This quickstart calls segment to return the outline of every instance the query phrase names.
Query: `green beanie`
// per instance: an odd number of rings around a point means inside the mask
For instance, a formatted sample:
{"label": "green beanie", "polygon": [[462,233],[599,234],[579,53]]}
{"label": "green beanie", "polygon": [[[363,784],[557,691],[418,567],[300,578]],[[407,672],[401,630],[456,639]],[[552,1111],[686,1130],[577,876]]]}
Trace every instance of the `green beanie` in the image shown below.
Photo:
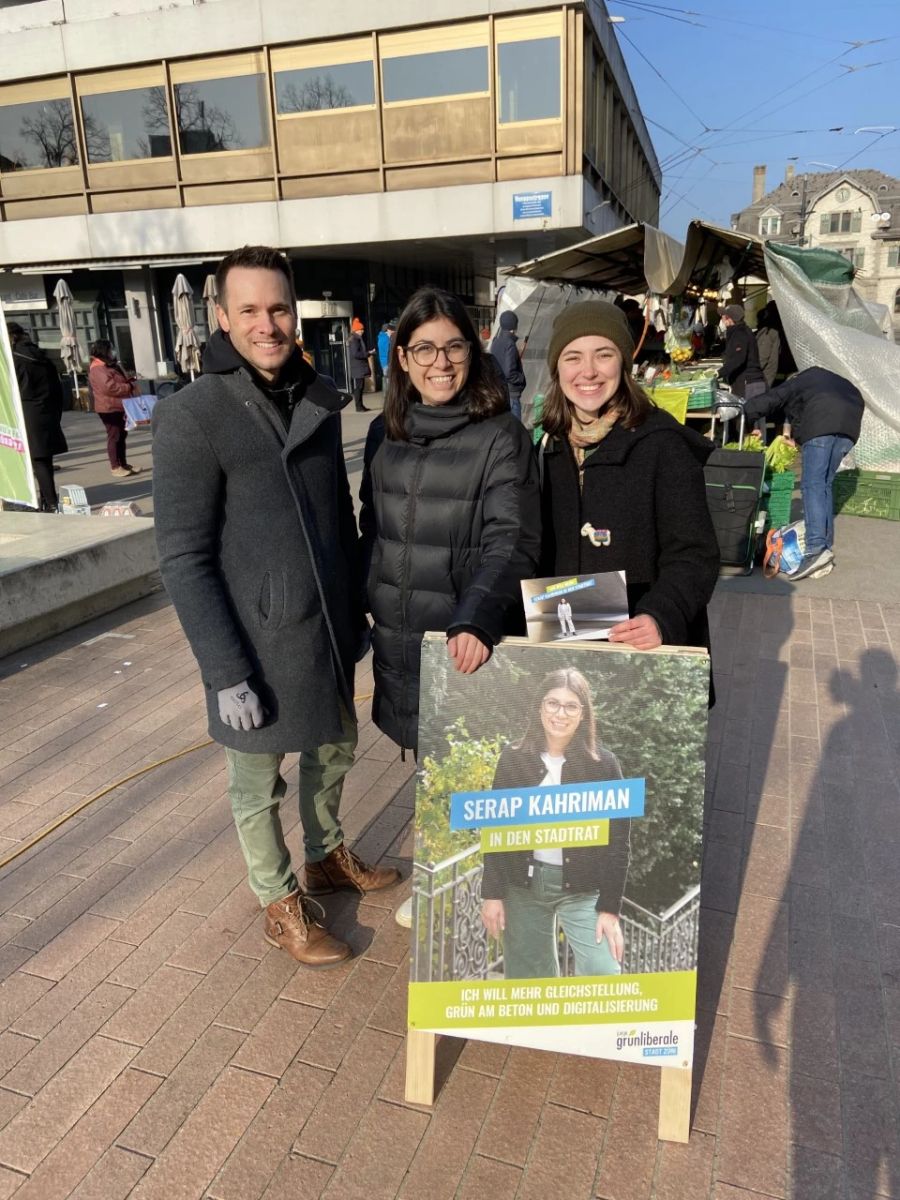
{"label": "green beanie", "polygon": [[597,300],[581,302],[568,306],[561,311],[554,321],[548,352],[548,364],[552,373],[556,372],[559,357],[567,345],[580,337],[593,335],[605,337],[612,341],[623,357],[623,373],[631,375],[635,346],[629,325],[623,311],[611,303]]}

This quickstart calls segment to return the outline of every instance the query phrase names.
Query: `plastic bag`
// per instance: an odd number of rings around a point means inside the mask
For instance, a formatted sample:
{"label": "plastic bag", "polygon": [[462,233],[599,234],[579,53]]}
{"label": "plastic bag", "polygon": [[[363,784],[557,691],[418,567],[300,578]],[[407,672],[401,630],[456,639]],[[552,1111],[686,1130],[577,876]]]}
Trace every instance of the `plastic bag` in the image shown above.
{"label": "plastic bag", "polygon": [[152,416],[157,397],[151,394],[146,394],[135,397],[128,397],[123,399],[123,406],[126,418],[125,425],[126,430],[130,431],[140,427],[150,427]]}
{"label": "plastic bag", "polygon": [[801,520],[769,531],[766,537],[766,545],[763,568],[765,577],[772,578],[780,572],[789,577],[797,571],[805,553],[805,523]]}

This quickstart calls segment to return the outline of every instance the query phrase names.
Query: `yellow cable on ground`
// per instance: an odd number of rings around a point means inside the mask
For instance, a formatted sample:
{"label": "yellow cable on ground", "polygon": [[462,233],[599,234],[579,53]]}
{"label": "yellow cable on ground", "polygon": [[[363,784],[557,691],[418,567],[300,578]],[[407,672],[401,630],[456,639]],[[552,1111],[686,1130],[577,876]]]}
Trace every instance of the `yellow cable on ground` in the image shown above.
{"label": "yellow cable on ground", "polygon": [[[0,858],[0,870],[38,844],[67,821],[101,798],[127,783],[161,766],[213,744],[213,739],[209,738],[203,741],[179,751],[169,756],[146,765],[109,785],[58,816],[55,820],[37,832],[24,842]],[[366,693],[354,697],[354,702],[358,703],[371,698],[374,693]]]}

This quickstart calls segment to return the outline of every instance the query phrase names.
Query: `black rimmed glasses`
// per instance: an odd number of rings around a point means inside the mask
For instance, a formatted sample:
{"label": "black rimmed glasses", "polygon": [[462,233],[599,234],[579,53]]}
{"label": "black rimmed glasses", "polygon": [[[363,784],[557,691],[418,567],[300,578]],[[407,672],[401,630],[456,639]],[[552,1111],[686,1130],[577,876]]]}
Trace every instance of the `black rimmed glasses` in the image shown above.
{"label": "black rimmed glasses", "polygon": [[458,339],[439,347],[429,342],[421,342],[407,348],[407,352],[420,367],[429,367],[435,363],[440,353],[445,353],[450,364],[459,365],[469,360],[472,345],[464,339]]}
{"label": "black rimmed glasses", "polygon": [[583,712],[583,707],[581,703],[577,701],[561,702],[553,697],[547,697],[542,700],[542,707],[550,716],[555,716],[561,713],[570,719],[578,716]]}

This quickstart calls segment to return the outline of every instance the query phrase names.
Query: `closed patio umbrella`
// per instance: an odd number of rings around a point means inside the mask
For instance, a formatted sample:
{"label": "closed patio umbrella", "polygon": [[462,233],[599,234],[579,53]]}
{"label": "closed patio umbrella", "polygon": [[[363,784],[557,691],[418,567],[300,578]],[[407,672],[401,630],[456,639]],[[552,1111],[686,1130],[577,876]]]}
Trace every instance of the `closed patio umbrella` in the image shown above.
{"label": "closed patio umbrella", "polygon": [[178,329],[175,352],[181,370],[193,380],[200,367],[200,349],[194,329],[193,292],[184,275],[179,273],[173,287],[173,303],[175,322]]}
{"label": "closed patio umbrella", "polygon": [[216,306],[218,297],[215,274],[209,274],[206,278],[202,294],[206,302],[206,311],[207,323],[210,336],[219,328],[219,324],[216,312]]}
{"label": "closed patio umbrella", "polygon": [[80,349],[76,337],[74,310],[72,293],[66,281],[60,278],[54,290],[54,296],[57,301],[61,339],[61,355],[67,372],[72,374],[75,400],[77,400],[78,390],[78,380],[77,373],[84,365]]}

